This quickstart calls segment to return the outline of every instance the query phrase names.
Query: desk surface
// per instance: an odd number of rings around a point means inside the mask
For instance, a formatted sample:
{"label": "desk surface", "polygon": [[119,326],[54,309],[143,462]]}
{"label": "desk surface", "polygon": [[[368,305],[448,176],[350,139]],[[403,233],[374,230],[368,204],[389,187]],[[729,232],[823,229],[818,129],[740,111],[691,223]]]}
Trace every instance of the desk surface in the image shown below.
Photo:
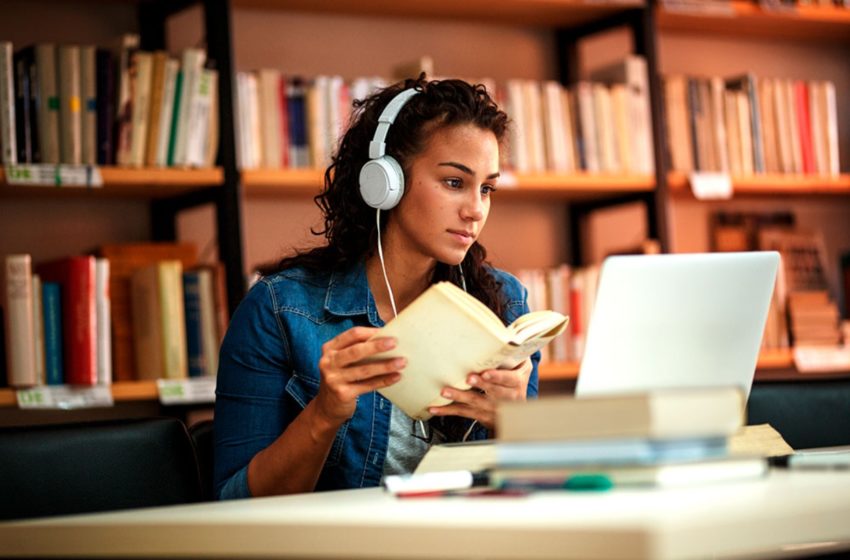
{"label": "desk surface", "polygon": [[377,489],[368,489],[138,510],[114,513],[72,516],[29,521],[0,523],[0,556],[168,557],[357,558],[632,558],[761,557],[832,551],[850,547],[850,472],[797,472],[775,471],[764,480],[666,490],[620,489],[604,493],[544,492],[524,497],[465,497],[397,499]]}

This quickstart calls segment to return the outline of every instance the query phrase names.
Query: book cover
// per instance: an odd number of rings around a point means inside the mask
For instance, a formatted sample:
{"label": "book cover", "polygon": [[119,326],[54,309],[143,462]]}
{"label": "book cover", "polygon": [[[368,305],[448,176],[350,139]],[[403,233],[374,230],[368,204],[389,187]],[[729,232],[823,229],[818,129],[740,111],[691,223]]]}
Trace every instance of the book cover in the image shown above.
{"label": "book cover", "polygon": [[206,355],[203,350],[203,340],[199,278],[200,271],[185,271],[183,275],[184,309],[187,350],[188,376],[197,377],[207,375]]}
{"label": "book cover", "polygon": [[12,47],[12,42],[0,41],[0,161],[4,164],[14,164],[18,162],[18,155],[15,108],[16,97],[15,92]]}
{"label": "book cover", "polygon": [[78,165],[82,162],[81,82],[80,67],[80,48],[75,45],[59,45],[57,52],[59,107],[60,156],[60,163]]}
{"label": "book cover", "polygon": [[35,357],[34,358],[35,374],[38,386],[46,384],[45,369],[45,357],[44,328],[42,306],[42,283],[39,274],[32,274],[33,324],[34,346]]}
{"label": "book cover", "polygon": [[60,160],[59,137],[59,99],[56,81],[56,50],[55,45],[46,43],[35,45],[35,57],[39,86],[37,119],[38,123],[39,149],[42,163],[58,164]]}
{"label": "book cover", "polygon": [[70,384],[79,385],[95,385],[97,381],[97,318],[95,294],[95,258],[91,256],[73,256],[37,265],[36,270],[44,282],[57,282],[61,287],[64,351],[64,361],[65,381]]}
{"label": "book cover", "polygon": [[6,255],[4,269],[6,326],[7,380],[10,387],[29,387],[37,384],[35,360],[35,342],[33,312],[32,274],[31,256],[27,254]]}
{"label": "book cover", "polygon": [[34,163],[39,161],[37,126],[36,120],[37,108],[37,77],[34,56],[34,49],[28,47],[14,54],[13,59],[15,70],[15,108],[16,138],[19,163]]}
{"label": "book cover", "polygon": [[613,438],[618,437],[639,437],[651,439],[731,435],[744,424],[744,399],[740,390],[733,388],[706,388],[699,389],[667,390],[616,396],[595,396],[580,398],[569,396],[542,397],[536,400],[501,403],[497,411],[496,424],[499,439],[503,441],[534,441]]}
{"label": "book cover", "polygon": [[100,165],[112,165],[114,161],[114,147],[113,138],[116,112],[115,71],[112,51],[104,49],[96,49],[96,162]]}
{"label": "book cover", "polygon": [[108,385],[112,382],[111,301],[109,286],[110,282],[110,263],[108,259],[102,258],[95,258],[95,292],[97,331],[97,370],[98,384]]}
{"label": "book cover", "polygon": [[61,301],[60,284],[53,282],[42,282],[42,304],[44,333],[45,377],[47,385],[60,385],[64,382],[63,363],[63,351]]}
{"label": "book cover", "polygon": [[450,403],[440,393],[444,386],[452,386],[462,390],[470,388],[465,379],[468,374],[498,367],[514,367],[565,330],[569,318],[553,311],[535,311],[522,316],[506,327],[498,317],[482,303],[451,283],[441,282],[431,286],[378,333],[376,337],[390,336],[397,338],[397,346],[393,350],[375,355],[372,360],[405,357],[408,363],[402,372],[401,381],[378,391],[412,418],[426,419],[430,417],[427,408]]}
{"label": "book cover", "polygon": [[80,71],[81,115],[81,163],[85,165],[95,165],[97,161],[97,105],[96,50],[94,46],[87,45],[79,47],[80,57],[79,65]]}

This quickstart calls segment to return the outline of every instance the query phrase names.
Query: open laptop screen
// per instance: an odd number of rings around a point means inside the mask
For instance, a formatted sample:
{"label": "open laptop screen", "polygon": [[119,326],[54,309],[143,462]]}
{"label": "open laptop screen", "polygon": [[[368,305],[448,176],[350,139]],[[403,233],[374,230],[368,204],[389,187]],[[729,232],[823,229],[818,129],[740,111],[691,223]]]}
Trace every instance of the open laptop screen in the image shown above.
{"label": "open laptop screen", "polygon": [[576,396],[611,393],[624,393],[676,387],[739,386],[748,397],[753,378],[779,262],[779,254],[775,252],[747,252],[740,253],[682,254],[608,257],[603,264],[576,390]]}

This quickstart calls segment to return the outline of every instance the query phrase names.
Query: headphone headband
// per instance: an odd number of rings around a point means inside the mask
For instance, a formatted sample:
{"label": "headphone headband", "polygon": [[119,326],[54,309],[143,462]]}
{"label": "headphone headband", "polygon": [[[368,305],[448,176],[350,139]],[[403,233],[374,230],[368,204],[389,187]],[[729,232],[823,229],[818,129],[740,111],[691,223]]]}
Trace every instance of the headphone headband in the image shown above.
{"label": "headphone headband", "polygon": [[394,122],[404,105],[414,96],[420,93],[417,89],[410,88],[396,95],[387,105],[382,112],[378,119],[378,125],[372,140],[369,145],[369,155],[370,159],[376,159],[384,156],[386,152],[386,145],[385,140],[391,124]]}

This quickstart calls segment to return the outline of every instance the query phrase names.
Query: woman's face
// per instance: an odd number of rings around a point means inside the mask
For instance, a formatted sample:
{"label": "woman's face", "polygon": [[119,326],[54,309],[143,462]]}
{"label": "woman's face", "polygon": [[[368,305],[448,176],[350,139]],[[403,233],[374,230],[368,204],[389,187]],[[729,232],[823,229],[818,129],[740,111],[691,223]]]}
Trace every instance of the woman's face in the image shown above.
{"label": "woman's face", "polygon": [[387,235],[396,235],[404,248],[416,254],[451,265],[459,264],[484,227],[490,208],[490,194],[495,188],[499,175],[499,145],[494,133],[469,124],[437,128],[431,135],[423,152],[412,160],[406,181],[405,193],[397,208],[391,215]]}

